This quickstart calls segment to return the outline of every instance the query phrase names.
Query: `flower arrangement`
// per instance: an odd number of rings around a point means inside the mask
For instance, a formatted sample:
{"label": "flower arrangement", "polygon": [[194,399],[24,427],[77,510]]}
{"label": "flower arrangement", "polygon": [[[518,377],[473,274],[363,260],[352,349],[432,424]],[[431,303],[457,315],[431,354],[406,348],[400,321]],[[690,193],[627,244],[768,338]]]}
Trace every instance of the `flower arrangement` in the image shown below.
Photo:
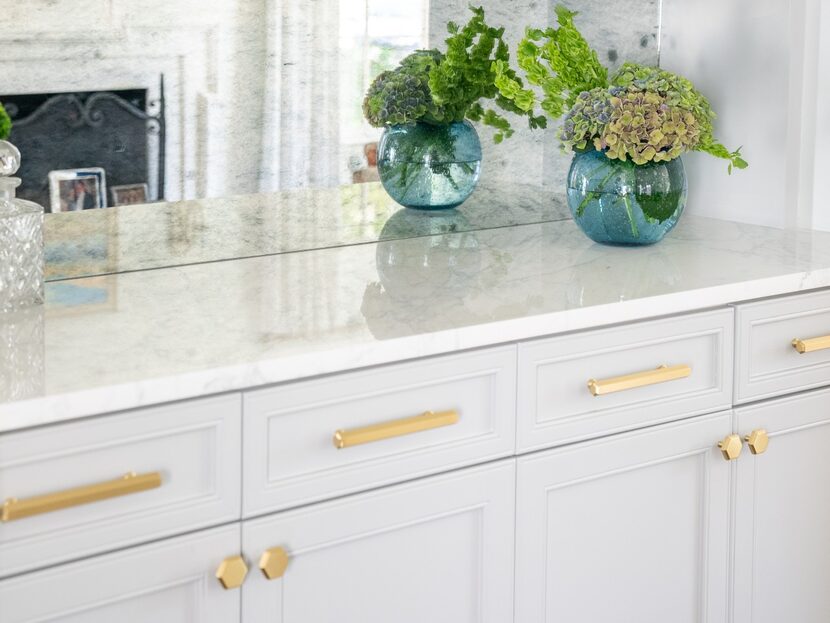
{"label": "flower arrangement", "polygon": [[[528,28],[517,49],[516,60],[530,85],[539,89],[526,88],[502,58],[494,61],[495,82],[500,94],[533,119],[537,105],[546,119],[563,119],[557,134],[563,150],[576,152],[569,176],[568,201],[575,218],[588,236],[597,241],[618,244],[649,244],[658,241],[677,221],[686,202],[686,176],[678,157],[687,152],[700,151],[728,161],[728,172],[748,167],[739,149],[729,150],[714,138],[713,122],[716,117],[708,101],[687,79],[663,69],[626,62],[612,76],[574,24],[575,13],[560,5],[555,8],[557,25],[544,29]],[[595,206],[589,222],[580,221],[589,206]],[[660,164],[669,167],[661,174],[652,169]]]}
{"label": "flower arrangement", "polygon": [[394,70],[380,73],[371,84],[363,102],[364,116],[371,125],[385,128],[378,147],[378,170],[381,181],[391,197],[406,207],[425,209],[451,208],[461,204],[472,192],[479,178],[482,154],[477,132],[468,121],[477,121],[495,129],[493,140],[498,144],[515,132],[504,112],[526,117],[531,128],[544,127],[546,118],[520,107],[511,99],[501,94],[495,83],[496,77],[495,63],[503,63],[500,75],[523,88],[523,81],[509,65],[509,48],[503,37],[504,29],[488,26],[483,8],[471,6],[472,16],[463,27],[451,22],[447,26],[446,52],[435,49],[419,50],[404,58]]}
{"label": "flower arrangement", "polygon": [[[625,62],[609,79],[608,71],[574,24],[575,13],[560,5],[556,9],[558,27],[541,30],[528,27],[525,38],[518,45],[517,61],[530,83],[541,88],[542,96],[539,105],[546,116],[553,118],[565,117],[558,134],[564,150],[596,149],[611,159],[630,160],[638,165],[672,160],[689,151],[701,151],[729,161],[728,169],[746,167],[747,163],[741,156],[740,149],[730,151],[713,137],[714,113],[708,101],[687,79],[659,68]],[[532,89],[525,89],[504,60],[498,59],[494,62],[495,82],[501,95],[532,118],[538,97]]]}
{"label": "flower arrangement", "polygon": [[493,140],[498,143],[512,135],[513,130],[508,119],[492,108],[485,109],[480,100],[493,100],[500,109],[528,118],[530,128],[545,126],[545,117],[532,115],[529,109],[518,106],[512,99],[501,94],[495,82],[496,76],[495,63],[499,63],[501,78],[523,87],[522,81],[509,65],[509,48],[503,37],[504,29],[491,27],[486,23],[484,10],[480,7],[469,7],[473,14],[468,23],[462,27],[451,21],[447,26],[446,53],[435,49],[417,51],[404,58],[396,69],[380,73],[369,87],[363,103],[364,116],[373,127],[383,127],[420,122],[435,125],[447,124],[464,120],[479,121],[496,129]]}
{"label": "flower arrangement", "polygon": [[8,140],[11,130],[12,122],[10,117],[5,109],[1,103],[0,105],[0,140]]}

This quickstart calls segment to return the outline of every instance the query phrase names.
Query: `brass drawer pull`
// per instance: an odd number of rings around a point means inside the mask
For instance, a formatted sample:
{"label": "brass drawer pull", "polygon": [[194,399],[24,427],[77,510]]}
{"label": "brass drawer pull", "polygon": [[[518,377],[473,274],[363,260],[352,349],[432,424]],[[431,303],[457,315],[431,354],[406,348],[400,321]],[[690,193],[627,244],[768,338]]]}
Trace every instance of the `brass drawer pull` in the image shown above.
{"label": "brass drawer pull", "polygon": [[693,371],[689,365],[682,365],[670,366],[662,365],[655,369],[622,376],[598,380],[590,379],[587,384],[592,396],[599,396],[646,386],[689,377]]}
{"label": "brass drawer pull", "polygon": [[830,335],[803,340],[797,338],[792,341],[792,345],[799,354],[803,354],[823,350],[830,349]]}
{"label": "brass drawer pull", "polygon": [[139,475],[131,472],[122,477],[114,480],[73,488],[58,492],[22,499],[9,498],[5,500],[0,517],[0,521],[6,522],[108,499],[129,494],[161,487],[161,475],[158,471]]}
{"label": "brass drawer pull", "polygon": [[428,412],[415,416],[378,424],[347,430],[338,430],[334,433],[333,442],[337,450],[353,446],[424,431],[454,424],[459,421],[459,414],[455,411],[445,411],[436,413]]}

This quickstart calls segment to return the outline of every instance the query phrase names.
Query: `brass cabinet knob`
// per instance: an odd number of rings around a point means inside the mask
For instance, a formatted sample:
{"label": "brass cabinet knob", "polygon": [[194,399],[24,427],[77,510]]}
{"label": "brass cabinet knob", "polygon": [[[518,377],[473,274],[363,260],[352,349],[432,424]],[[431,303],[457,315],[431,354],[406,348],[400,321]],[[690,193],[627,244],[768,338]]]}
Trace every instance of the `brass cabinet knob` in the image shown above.
{"label": "brass cabinet knob", "polygon": [[248,572],[248,568],[244,560],[240,555],[229,557],[222,561],[216,571],[216,576],[225,590],[235,589],[241,586]]}
{"label": "brass cabinet knob", "polygon": [[755,455],[763,454],[767,449],[769,442],[769,437],[767,431],[764,429],[756,429],[744,438],[748,443],[751,453]]}
{"label": "brass cabinet knob", "polygon": [[730,461],[738,458],[741,453],[743,443],[739,435],[735,434],[731,434],[718,443],[718,447],[722,452],[725,459]]}
{"label": "brass cabinet knob", "polygon": [[289,556],[283,547],[274,547],[265,551],[262,555],[259,562],[259,566],[264,576],[269,580],[278,579],[284,574],[289,562]]}

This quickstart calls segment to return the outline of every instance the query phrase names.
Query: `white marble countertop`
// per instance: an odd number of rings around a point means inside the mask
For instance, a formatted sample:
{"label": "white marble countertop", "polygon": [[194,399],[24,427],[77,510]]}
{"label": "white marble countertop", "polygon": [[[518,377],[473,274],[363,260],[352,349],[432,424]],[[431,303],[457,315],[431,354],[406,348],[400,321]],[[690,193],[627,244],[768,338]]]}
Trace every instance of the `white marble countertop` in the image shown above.
{"label": "white marble countertop", "polygon": [[378,364],[721,305],[739,301],[830,286],[830,233],[784,231],[687,216],[660,245],[642,248],[610,248],[591,244],[570,220],[414,238],[61,281],[48,284],[46,306],[0,320],[0,343],[17,343],[5,353],[5,377],[0,382],[0,432],[75,418]]}

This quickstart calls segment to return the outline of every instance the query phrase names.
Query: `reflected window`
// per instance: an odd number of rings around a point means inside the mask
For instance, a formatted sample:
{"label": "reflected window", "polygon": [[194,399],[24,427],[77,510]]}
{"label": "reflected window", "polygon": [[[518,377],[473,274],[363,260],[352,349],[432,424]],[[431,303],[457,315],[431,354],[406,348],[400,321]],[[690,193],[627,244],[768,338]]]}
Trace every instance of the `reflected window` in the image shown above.
{"label": "reflected window", "polygon": [[344,183],[373,181],[377,180],[376,159],[376,144],[382,130],[370,126],[363,117],[362,108],[363,97],[372,80],[383,71],[394,69],[403,58],[415,50],[428,47],[428,0],[408,0],[404,2],[390,2],[386,0],[340,0],[340,100],[343,104],[340,109],[340,130],[341,152],[344,157],[344,168],[341,178]]}

